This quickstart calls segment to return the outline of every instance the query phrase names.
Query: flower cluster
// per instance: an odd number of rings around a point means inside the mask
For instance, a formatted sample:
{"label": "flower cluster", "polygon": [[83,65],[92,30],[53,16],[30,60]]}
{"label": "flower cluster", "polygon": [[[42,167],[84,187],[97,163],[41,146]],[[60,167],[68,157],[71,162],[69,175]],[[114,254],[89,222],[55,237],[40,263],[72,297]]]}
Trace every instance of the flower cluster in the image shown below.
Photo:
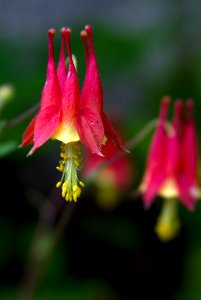
{"label": "flower cluster", "polygon": [[[86,161],[84,172],[89,176],[94,169],[99,168],[99,175],[96,182],[104,191],[104,195],[106,200],[105,187],[109,184],[112,189],[107,191],[109,196],[127,188],[131,180],[131,161],[125,156],[118,157],[119,151],[127,151],[122,144],[119,136],[104,113],[103,106],[103,92],[95,54],[92,29],[91,25],[86,25],[84,30],[80,34],[84,48],[86,59],[86,72],[84,81],[81,91],[80,90],[76,64],[71,49],[71,29],[66,27],[61,28],[61,47],[59,60],[57,68],[54,56],[54,43],[55,29],[49,29],[48,34],[48,57],[46,77],[46,81],[42,92],[40,108],[23,135],[21,146],[34,145],[28,154],[28,156],[50,139],[55,139],[61,142],[61,158],[56,169],[62,173],[60,181],[55,186],[62,189],[62,196],[68,201],[77,201],[84,183],[78,179],[77,171],[82,167],[82,158],[81,143],[85,145],[91,155]],[[171,123],[167,122],[167,117],[170,104],[170,98],[165,96],[162,100],[158,123],[150,148],[147,160],[145,174],[139,189],[142,194],[145,208],[149,208],[158,194],[165,199],[163,207],[155,228],[156,232],[161,239],[166,241],[174,237],[178,232],[180,226],[177,215],[177,197],[187,209],[193,210],[200,193],[198,175],[198,150],[196,132],[194,121],[194,101],[188,100],[184,103],[180,100],[175,101],[173,118]],[[100,168],[102,163],[108,164],[107,168]],[[111,157],[117,157],[111,164]]]}
{"label": "flower cluster", "polygon": [[179,227],[179,223],[177,219],[176,211],[175,198],[179,198],[185,207],[190,210],[193,210],[200,193],[198,183],[198,153],[196,133],[193,114],[194,104],[192,100],[186,101],[184,105],[181,100],[175,100],[173,121],[170,125],[166,122],[170,100],[167,96],[162,101],[159,118],[158,125],[149,150],[145,174],[140,187],[143,197],[145,207],[149,207],[157,194],[166,199],[165,201],[164,207],[156,225],[156,231],[160,238],[164,240],[167,240],[173,237],[177,234]]}
{"label": "flower cluster", "polygon": [[[48,30],[48,58],[46,80],[42,93],[40,109],[29,125],[24,134],[21,145],[26,146],[33,143],[33,147],[27,155],[31,155],[35,150],[43,145],[50,138],[59,140],[61,143],[61,159],[57,168],[62,174],[61,180],[57,183],[57,187],[62,187],[62,195],[67,201],[77,200],[81,192],[81,187],[85,185],[78,179],[77,172],[81,166],[81,156],[80,141],[87,147],[90,152],[103,157],[103,146],[107,148],[107,144],[110,143],[116,148],[120,150],[125,150],[118,135],[110,123],[103,110],[103,94],[100,77],[96,60],[93,40],[92,27],[87,24],[81,34],[86,56],[86,73],[84,83],[80,93],[77,71],[72,56],[70,39],[71,33],[71,29],[65,27],[61,29],[61,47],[60,56],[57,69],[54,57],[54,41],[55,29]],[[68,56],[68,68],[66,68],[66,48]],[[104,155],[108,155],[106,150]]]}

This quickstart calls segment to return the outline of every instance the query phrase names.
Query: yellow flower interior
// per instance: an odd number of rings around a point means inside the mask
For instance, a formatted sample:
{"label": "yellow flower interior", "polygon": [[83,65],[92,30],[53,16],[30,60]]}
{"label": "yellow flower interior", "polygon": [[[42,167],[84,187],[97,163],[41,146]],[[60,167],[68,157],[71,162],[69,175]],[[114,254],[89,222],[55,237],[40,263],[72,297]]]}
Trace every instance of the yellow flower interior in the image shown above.
{"label": "yellow flower interior", "polygon": [[80,140],[80,138],[76,129],[74,125],[74,124],[70,123],[60,123],[60,124],[57,129],[52,138],[55,139],[56,139],[64,143],[65,144],[71,143],[72,142],[76,142]]}

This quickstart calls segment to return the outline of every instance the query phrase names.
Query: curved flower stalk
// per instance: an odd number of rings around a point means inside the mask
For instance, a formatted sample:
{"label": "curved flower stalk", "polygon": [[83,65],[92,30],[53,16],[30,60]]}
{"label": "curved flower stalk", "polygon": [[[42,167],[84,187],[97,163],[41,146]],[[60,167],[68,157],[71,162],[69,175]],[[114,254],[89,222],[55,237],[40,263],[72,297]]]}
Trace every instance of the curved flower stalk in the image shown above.
{"label": "curved flower stalk", "polygon": [[[83,38],[87,61],[87,67],[84,85],[80,96],[78,77],[72,56],[70,39],[71,29],[65,27],[61,29],[61,38],[62,36],[60,56],[57,69],[54,58],[54,41],[55,29],[48,30],[48,62],[47,66],[46,81],[42,93],[40,109],[29,125],[24,134],[21,146],[26,146],[33,143],[33,147],[28,154],[28,156],[32,154],[38,148],[51,138],[56,139],[62,142],[61,149],[61,158],[60,163],[57,169],[63,173],[61,179],[56,186],[58,187],[62,186],[62,196],[67,200],[75,202],[80,195],[81,189],[84,185],[77,177],[77,171],[81,166],[81,156],[80,141],[93,153],[103,156],[102,150],[102,146],[105,141],[110,139],[117,148],[123,149],[118,136],[103,113],[103,101],[102,90],[95,57],[92,35],[92,29],[88,24]],[[65,60],[65,51],[66,47],[68,56],[68,69],[66,69]],[[87,43],[87,36],[89,40],[89,49]]]}
{"label": "curved flower stalk", "polygon": [[195,125],[193,112],[194,104],[192,100],[188,100],[184,105],[181,100],[175,101],[174,111],[174,115],[171,128],[168,129],[166,125],[166,121],[169,105],[169,99],[165,97],[162,101],[158,127],[156,130],[150,149],[147,162],[145,174],[140,187],[143,197],[145,207],[149,207],[152,203],[156,195],[159,195],[165,199],[164,207],[156,225],[156,232],[158,233],[162,240],[173,238],[178,232],[179,227],[177,217],[175,201],[178,198],[187,209],[192,210],[194,209],[197,199],[200,195],[200,191],[198,181],[198,149]]}

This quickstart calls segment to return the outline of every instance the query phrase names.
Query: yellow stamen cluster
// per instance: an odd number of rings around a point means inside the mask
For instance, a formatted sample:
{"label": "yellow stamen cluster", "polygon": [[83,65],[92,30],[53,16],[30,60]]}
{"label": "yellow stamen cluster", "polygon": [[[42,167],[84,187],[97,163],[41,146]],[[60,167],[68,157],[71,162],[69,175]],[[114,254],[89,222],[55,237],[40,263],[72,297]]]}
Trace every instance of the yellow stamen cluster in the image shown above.
{"label": "yellow stamen cluster", "polygon": [[168,223],[166,224],[159,221],[161,220],[158,220],[157,225],[155,227],[155,231],[162,242],[167,242],[174,238],[178,235],[180,227],[180,223],[178,222],[172,223]]}
{"label": "yellow stamen cluster", "polygon": [[180,228],[180,224],[177,213],[177,199],[173,198],[174,199],[165,199],[163,205],[162,210],[159,216],[155,227],[155,231],[161,241],[166,242],[174,238],[178,235]]}
{"label": "yellow stamen cluster", "polygon": [[63,173],[61,179],[56,185],[57,188],[61,187],[62,189],[62,197],[67,201],[74,201],[76,202],[81,193],[81,187],[84,187],[84,183],[78,179],[77,172],[81,167],[81,163],[82,161],[80,143],[78,142],[73,142],[66,144],[62,143],[61,146],[61,153],[60,155],[62,159],[59,162],[59,166],[56,167],[57,170]]}

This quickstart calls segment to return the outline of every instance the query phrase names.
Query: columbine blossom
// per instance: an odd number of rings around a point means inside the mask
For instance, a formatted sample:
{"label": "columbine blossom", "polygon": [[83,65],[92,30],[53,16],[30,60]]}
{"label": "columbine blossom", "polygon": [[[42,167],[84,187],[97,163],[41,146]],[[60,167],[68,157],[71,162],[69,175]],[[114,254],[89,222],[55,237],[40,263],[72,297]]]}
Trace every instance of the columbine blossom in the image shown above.
{"label": "columbine blossom", "polygon": [[167,161],[166,176],[166,180],[161,187],[160,194],[165,197],[179,197],[180,201],[190,210],[193,210],[198,196],[198,178],[197,174],[198,170],[198,157],[197,142],[195,126],[194,121],[193,111],[194,105],[193,101],[189,100],[186,102],[184,108],[182,102],[179,100],[175,102],[175,115],[173,119],[172,126],[172,131],[169,135],[169,143]]}
{"label": "columbine blossom", "polygon": [[140,186],[140,190],[143,194],[143,198],[145,207],[149,207],[152,203],[166,177],[166,159],[167,155],[168,139],[166,127],[166,121],[169,105],[170,99],[165,97],[162,101],[159,117],[158,125],[153,138],[148,155],[145,171],[145,174],[143,178],[142,182]]}
{"label": "columbine blossom", "polygon": [[130,189],[132,181],[133,167],[133,161],[129,155],[121,152],[114,147],[110,140],[107,145],[102,147],[103,155],[107,149],[107,156],[110,154],[110,157],[101,157],[96,154],[91,154],[88,152],[85,159],[83,167],[83,172],[84,176],[90,178],[94,179],[95,184],[97,188],[97,192],[95,200],[100,207],[108,210],[112,209],[119,204],[120,197],[119,196],[126,192]]}
{"label": "columbine blossom", "polygon": [[[62,186],[62,196],[67,200],[75,202],[80,195],[83,184],[77,177],[77,171],[81,166],[81,156],[80,141],[93,153],[103,156],[102,149],[102,145],[110,141],[119,149],[123,149],[119,137],[103,112],[103,94],[97,65],[95,56],[91,26],[87,25],[86,30],[81,33],[84,44],[87,66],[84,85],[80,96],[79,84],[77,72],[72,57],[70,38],[71,32],[70,28],[62,28],[61,33],[62,41],[59,61],[57,69],[56,68],[54,57],[54,41],[55,29],[48,30],[48,62],[47,66],[46,81],[42,93],[40,109],[29,125],[24,134],[21,145],[26,146],[33,143],[33,146],[28,155],[30,155],[38,148],[51,138],[61,141],[61,156],[60,165],[56,168],[63,173],[61,180],[57,183],[57,187]],[[65,62],[65,46],[67,47],[68,59],[68,69],[66,69]]]}
{"label": "columbine blossom", "polygon": [[194,104],[192,100],[188,100],[184,105],[181,100],[175,101],[174,114],[171,126],[167,126],[166,121],[169,105],[169,98],[164,98],[162,102],[161,107],[158,126],[155,133],[149,152],[145,174],[140,189],[142,193],[145,206],[149,207],[157,195],[159,195],[165,199],[164,207],[156,225],[156,231],[162,239],[169,239],[178,233],[179,223],[177,219],[176,211],[175,198],[178,198],[187,209],[193,210],[197,199],[199,197],[198,176],[198,156],[196,132],[193,112]]}

